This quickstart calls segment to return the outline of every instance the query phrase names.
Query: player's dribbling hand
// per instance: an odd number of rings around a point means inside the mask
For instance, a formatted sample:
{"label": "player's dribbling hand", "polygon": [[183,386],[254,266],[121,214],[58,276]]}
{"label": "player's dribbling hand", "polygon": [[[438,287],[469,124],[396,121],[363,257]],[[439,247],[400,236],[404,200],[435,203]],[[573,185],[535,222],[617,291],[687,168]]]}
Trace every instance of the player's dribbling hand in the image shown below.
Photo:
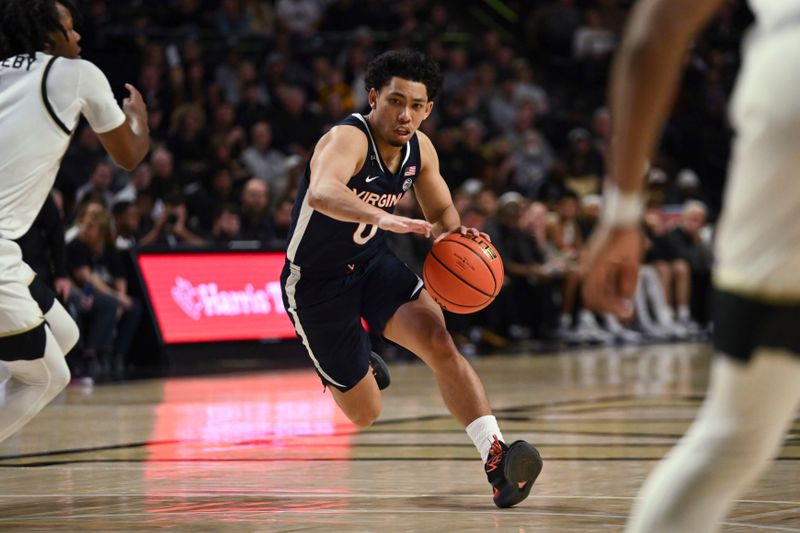
{"label": "player's dribbling hand", "polygon": [[467,227],[462,225],[458,229],[447,232],[443,232],[434,240],[434,244],[435,244],[444,238],[449,234],[458,231],[460,234],[465,236],[469,234],[470,235],[477,238],[482,238],[488,242],[491,242],[491,237],[487,234],[478,230],[477,228]]}
{"label": "player's dribbling hand", "polygon": [[397,233],[415,233],[430,237],[432,230],[432,224],[424,220],[410,218],[387,214],[380,219],[377,225],[381,230]]}
{"label": "player's dribbling hand", "polygon": [[461,235],[472,235],[473,237],[477,237],[482,238],[487,241],[492,242],[490,237],[487,233],[479,231],[477,228],[471,227],[462,226],[459,227],[459,231]]}
{"label": "player's dribbling hand", "polygon": [[585,306],[596,311],[610,313],[623,320],[632,319],[633,311],[632,299],[637,285],[638,271],[642,249],[642,240],[641,231],[637,228],[612,228],[600,226],[595,231],[584,253],[581,268],[583,279],[583,294]]}

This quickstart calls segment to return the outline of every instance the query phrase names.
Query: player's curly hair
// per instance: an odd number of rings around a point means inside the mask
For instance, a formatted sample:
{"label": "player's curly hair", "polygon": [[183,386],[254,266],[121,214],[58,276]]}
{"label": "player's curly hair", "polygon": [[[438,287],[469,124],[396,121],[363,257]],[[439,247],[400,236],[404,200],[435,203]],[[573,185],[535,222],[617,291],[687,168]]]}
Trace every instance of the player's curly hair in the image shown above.
{"label": "player's curly hair", "polygon": [[50,36],[53,32],[60,31],[66,36],[66,31],[60,23],[56,3],[60,3],[70,11],[74,19],[77,15],[75,6],[68,0],[0,0],[0,58],[6,58],[17,55],[24,54],[32,55],[36,52],[45,50],[52,42]]}
{"label": "player's curly hair", "polygon": [[367,67],[365,78],[365,84],[368,91],[373,88],[379,90],[390,82],[392,77],[396,77],[422,83],[426,86],[429,101],[435,100],[441,90],[442,76],[439,66],[432,58],[418,51],[405,49],[387,51],[371,61]]}

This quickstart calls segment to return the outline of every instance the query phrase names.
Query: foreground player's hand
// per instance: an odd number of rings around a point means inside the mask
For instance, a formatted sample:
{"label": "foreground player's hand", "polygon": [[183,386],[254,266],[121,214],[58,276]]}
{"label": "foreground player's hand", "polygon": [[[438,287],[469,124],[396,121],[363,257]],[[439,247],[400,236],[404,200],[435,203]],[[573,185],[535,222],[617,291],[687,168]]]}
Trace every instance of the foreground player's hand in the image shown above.
{"label": "foreground player's hand", "polygon": [[430,237],[432,229],[432,225],[425,220],[409,218],[388,214],[380,219],[377,225],[380,229],[396,233],[416,233]]}
{"label": "foreground player's hand", "polygon": [[608,312],[624,320],[630,319],[633,314],[632,299],[637,285],[638,271],[642,249],[642,236],[639,228],[614,228],[599,226],[593,235],[584,253],[581,269],[583,276],[583,292],[584,302],[589,308],[599,312]]}
{"label": "foreground player's hand", "polygon": [[122,109],[129,120],[132,128],[137,135],[146,130],[148,122],[148,115],[146,105],[140,92],[139,92],[133,85],[125,83],[125,87],[130,93],[129,97],[124,99]]}

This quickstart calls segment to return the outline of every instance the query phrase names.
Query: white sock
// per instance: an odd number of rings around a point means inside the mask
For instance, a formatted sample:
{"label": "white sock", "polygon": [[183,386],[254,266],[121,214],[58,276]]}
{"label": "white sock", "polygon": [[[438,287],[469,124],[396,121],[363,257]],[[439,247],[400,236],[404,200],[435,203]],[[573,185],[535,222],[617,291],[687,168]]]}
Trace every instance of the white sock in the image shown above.
{"label": "white sock", "polygon": [[571,327],[572,323],[572,319],[571,314],[566,313],[562,313],[560,317],[559,323],[561,328],[565,329],[569,329]]}
{"label": "white sock", "polygon": [[691,318],[689,307],[685,305],[680,305],[677,310],[677,317],[680,322],[688,322]]}
{"label": "white sock", "polygon": [[500,441],[504,440],[494,415],[484,415],[472,421],[466,428],[466,432],[471,439],[478,450],[484,463],[487,461],[490,449],[495,435]]}

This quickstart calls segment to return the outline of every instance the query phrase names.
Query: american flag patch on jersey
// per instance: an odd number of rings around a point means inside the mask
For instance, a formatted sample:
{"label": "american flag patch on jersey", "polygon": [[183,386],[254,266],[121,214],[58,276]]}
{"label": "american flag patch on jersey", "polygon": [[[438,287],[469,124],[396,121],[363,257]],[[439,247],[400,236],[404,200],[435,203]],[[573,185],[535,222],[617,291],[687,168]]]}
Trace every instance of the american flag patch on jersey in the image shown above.
{"label": "american flag patch on jersey", "polygon": [[414,176],[416,173],[416,167],[417,166],[413,165],[407,168],[404,174],[404,178],[406,176]]}

